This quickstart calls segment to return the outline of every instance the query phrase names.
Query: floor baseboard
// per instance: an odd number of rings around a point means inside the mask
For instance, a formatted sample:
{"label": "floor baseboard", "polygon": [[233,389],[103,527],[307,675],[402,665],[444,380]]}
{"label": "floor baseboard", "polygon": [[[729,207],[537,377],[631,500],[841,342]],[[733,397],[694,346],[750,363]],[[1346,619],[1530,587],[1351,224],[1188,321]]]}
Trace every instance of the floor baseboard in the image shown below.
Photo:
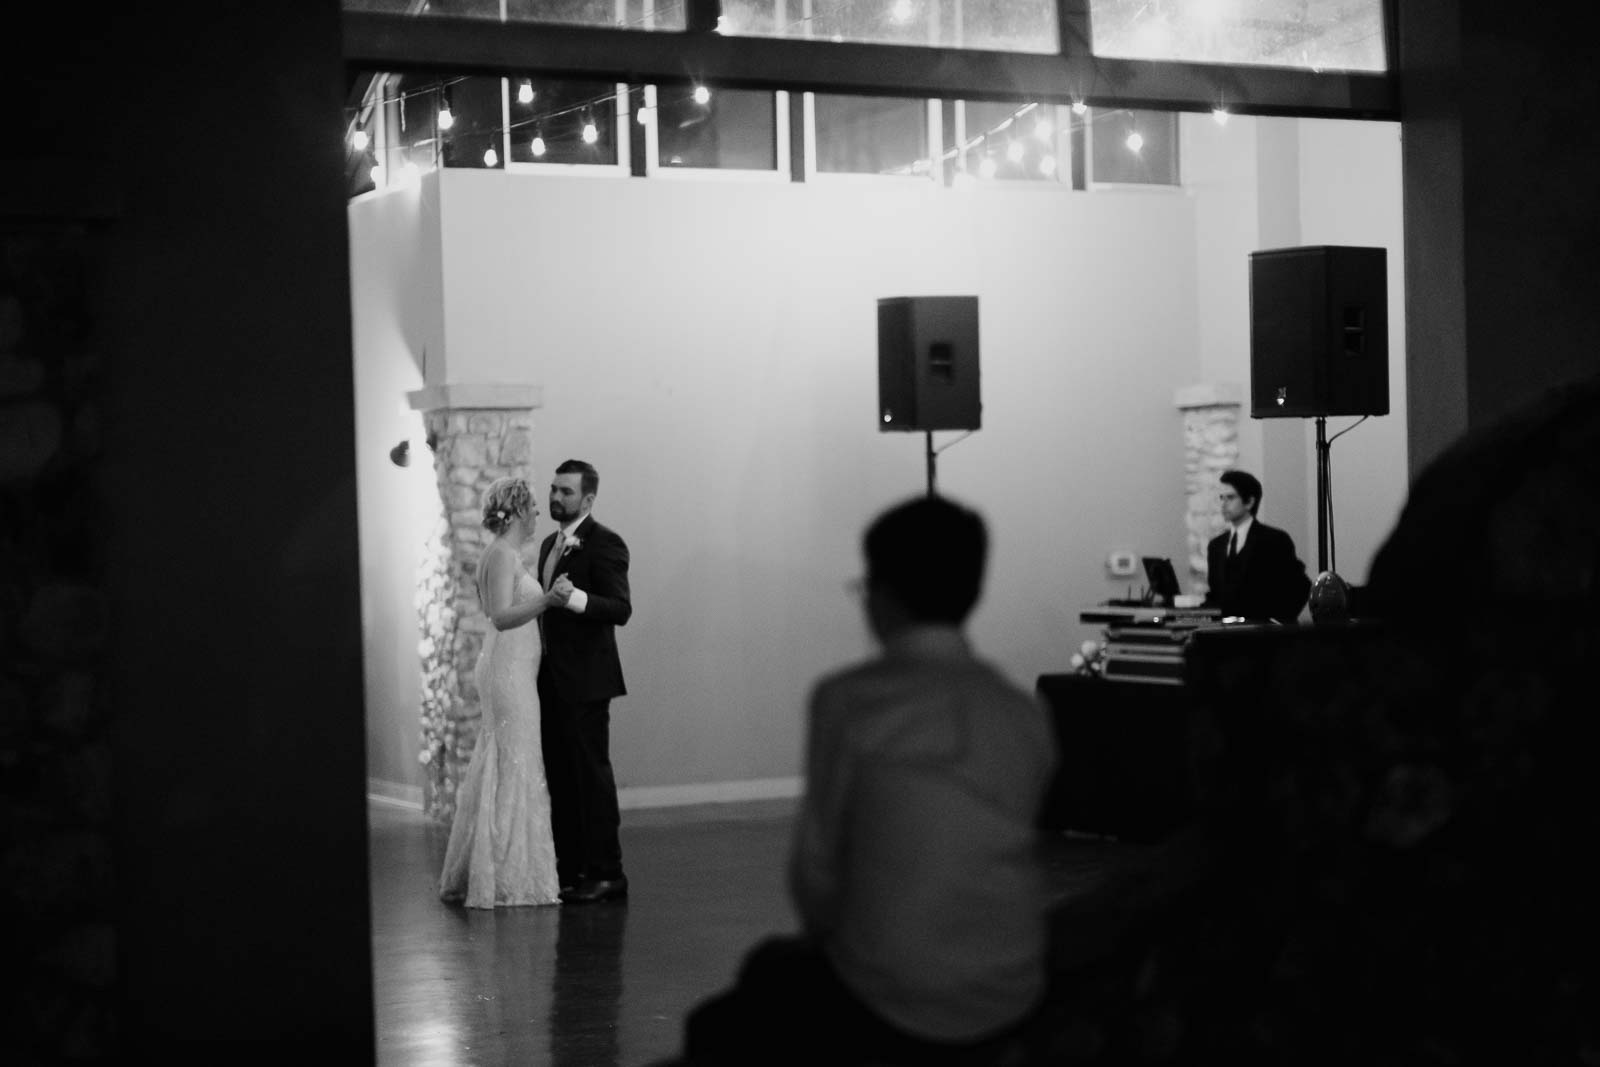
{"label": "floor baseboard", "polygon": [[[794,798],[801,795],[803,783],[799,777],[789,777],[663,786],[625,787],[618,790],[619,809],[638,810],[715,803]],[[369,778],[367,784],[368,801],[419,811],[423,808],[423,787],[393,782],[377,778]]]}
{"label": "floor baseboard", "polygon": [[647,787],[626,787],[618,790],[618,801],[620,809],[643,809],[714,803],[793,798],[802,794],[802,780],[798,777],[788,777]]}
{"label": "floor baseboard", "polygon": [[369,777],[367,784],[367,796],[369,801],[419,811],[423,810],[423,787],[399,783],[382,779]]}

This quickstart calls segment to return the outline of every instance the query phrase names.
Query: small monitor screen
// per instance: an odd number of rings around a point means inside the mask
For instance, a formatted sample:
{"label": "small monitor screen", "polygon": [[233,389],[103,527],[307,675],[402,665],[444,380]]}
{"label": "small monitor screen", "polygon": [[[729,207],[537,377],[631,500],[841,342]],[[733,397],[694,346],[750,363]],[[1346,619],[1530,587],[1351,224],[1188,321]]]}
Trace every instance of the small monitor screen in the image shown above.
{"label": "small monitor screen", "polygon": [[1151,592],[1155,597],[1167,603],[1171,603],[1173,599],[1180,594],[1180,588],[1173,566],[1169,558],[1144,557],[1142,561]]}

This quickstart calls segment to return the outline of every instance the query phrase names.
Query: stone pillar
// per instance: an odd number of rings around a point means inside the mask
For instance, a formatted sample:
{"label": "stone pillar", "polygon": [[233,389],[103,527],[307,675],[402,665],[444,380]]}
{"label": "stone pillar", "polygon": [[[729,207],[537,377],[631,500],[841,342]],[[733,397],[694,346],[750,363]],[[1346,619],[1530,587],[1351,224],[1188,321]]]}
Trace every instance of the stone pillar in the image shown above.
{"label": "stone pillar", "polygon": [[1189,587],[1197,593],[1208,589],[1207,543],[1224,528],[1217,499],[1221,473],[1237,465],[1239,454],[1238,427],[1244,391],[1233,383],[1191,385],[1177,390],[1175,404],[1182,414],[1185,451],[1185,481]]}
{"label": "stone pillar", "polygon": [[475,577],[480,555],[493,536],[481,526],[481,499],[492,481],[503,476],[531,477],[533,412],[541,403],[539,387],[504,385],[438,385],[408,394],[412,409],[423,411],[440,498],[440,515],[423,554],[415,601],[422,635],[418,647],[422,688],[420,761],[426,766],[425,809],[429,817],[446,825],[454,814],[456,786],[476,744],[481,711],[473,673],[488,625],[478,599]]}

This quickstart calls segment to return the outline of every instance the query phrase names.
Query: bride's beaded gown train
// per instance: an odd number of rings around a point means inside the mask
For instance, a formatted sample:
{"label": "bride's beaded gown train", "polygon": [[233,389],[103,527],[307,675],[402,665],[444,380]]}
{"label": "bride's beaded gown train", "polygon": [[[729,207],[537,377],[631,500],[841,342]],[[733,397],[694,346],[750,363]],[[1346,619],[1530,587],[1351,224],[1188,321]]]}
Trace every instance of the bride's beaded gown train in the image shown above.
{"label": "bride's beaded gown train", "polygon": [[[475,672],[483,718],[472,757],[457,790],[456,806],[440,882],[440,896],[446,900],[480,908],[558,903],[559,891],[550,818],[550,803],[541,747],[540,710],[536,681],[541,651],[538,623],[534,622],[505,631],[489,630]],[[539,585],[525,571],[518,576],[515,598],[519,601],[538,595]]]}

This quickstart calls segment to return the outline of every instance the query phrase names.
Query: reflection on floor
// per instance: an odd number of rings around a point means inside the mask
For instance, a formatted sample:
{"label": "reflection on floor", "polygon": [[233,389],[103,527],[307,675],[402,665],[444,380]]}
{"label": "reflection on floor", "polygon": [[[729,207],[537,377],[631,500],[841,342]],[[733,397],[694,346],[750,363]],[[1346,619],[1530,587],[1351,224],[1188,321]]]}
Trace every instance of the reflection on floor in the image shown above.
{"label": "reflection on floor", "polygon": [[673,1056],[680,1050],[683,1019],[695,1004],[729,985],[744,953],[761,937],[794,929],[782,881],[794,801],[780,800],[624,812],[621,841],[631,883],[627,903],[479,911],[444,905],[435,893],[447,833],[414,810],[376,802],[369,807],[374,968],[378,1063],[383,1067],[472,1064],[550,1064],[556,1067],[637,1067]]}
{"label": "reflection on floor", "polygon": [[[475,911],[442,904],[435,890],[448,832],[426,822],[420,812],[376,801],[369,806],[375,1000],[379,1067],[522,1064],[561,1067],[648,1067],[670,1061],[680,1053],[683,1021],[694,1005],[729,986],[744,955],[763,936],[795,931],[784,883],[794,800],[768,800],[623,812],[622,845],[631,887],[627,903]],[[1069,835],[1046,835],[1039,844],[1053,903],[1052,966],[1066,970],[1108,951],[1126,924],[1171,876],[1170,852]]]}

